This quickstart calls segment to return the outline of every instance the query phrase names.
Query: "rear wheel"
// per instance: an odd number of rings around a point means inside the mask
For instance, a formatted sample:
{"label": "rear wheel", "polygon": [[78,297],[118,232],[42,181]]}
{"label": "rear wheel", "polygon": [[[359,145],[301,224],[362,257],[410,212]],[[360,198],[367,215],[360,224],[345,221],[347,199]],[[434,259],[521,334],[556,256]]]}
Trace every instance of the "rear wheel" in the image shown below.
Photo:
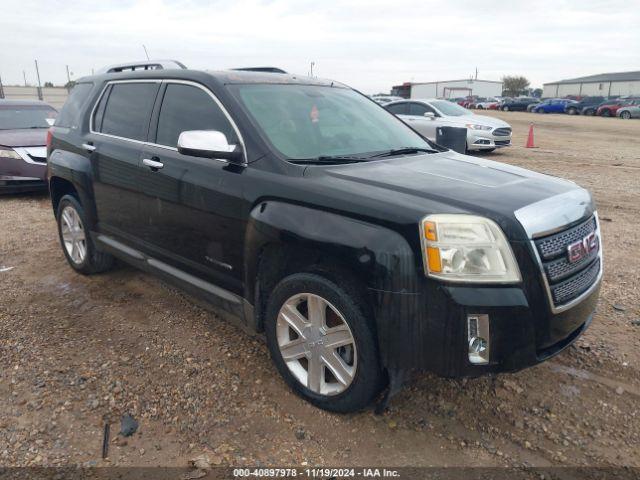
{"label": "rear wheel", "polygon": [[593,109],[588,108],[583,111],[583,115],[592,116],[595,114],[595,110]]}
{"label": "rear wheel", "polygon": [[578,113],[577,109],[575,108],[569,108],[567,111],[568,114],[571,115],[577,115]]}
{"label": "rear wheel", "polygon": [[507,111],[509,111],[509,107],[505,105],[505,106],[502,107],[502,110],[506,112]]}
{"label": "rear wheel", "polygon": [[59,236],[64,255],[72,268],[81,273],[86,274],[98,273],[109,269],[113,266],[114,258],[110,255],[97,249],[92,241],[88,227],[88,222],[83,208],[79,201],[72,195],[66,195],[60,200],[57,211],[57,220]]}
{"label": "rear wheel", "polygon": [[320,408],[336,412],[349,412],[362,409],[371,403],[383,386],[383,377],[378,357],[377,346],[372,328],[365,316],[366,306],[355,293],[355,288],[348,283],[341,287],[316,274],[301,273],[289,276],[278,284],[269,298],[265,328],[268,346],[275,365],[289,386],[299,395]]}
{"label": "rear wheel", "polygon": [[627,111],[623,111],[622,113],[621,111],[620,117],[623,119],[631,119],[631,113]]}

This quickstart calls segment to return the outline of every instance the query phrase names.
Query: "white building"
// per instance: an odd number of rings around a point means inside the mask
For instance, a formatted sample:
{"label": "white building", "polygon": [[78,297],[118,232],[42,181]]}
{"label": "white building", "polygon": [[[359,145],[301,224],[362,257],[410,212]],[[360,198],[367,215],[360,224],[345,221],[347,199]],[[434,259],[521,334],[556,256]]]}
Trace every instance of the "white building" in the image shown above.
{"label": "white building", "polygon": [[569,95],[582,96],[640,96],[640,71],[632,72],[607,73],[588,76],[548,83],[543,84],[543,97],[547,98],[556,97],[564,97]]}
{"label": "white building", "polygon": [[499,81],[472,79],[464,79],[462,80],[454,80],[430,82],[408,82],[399,86],[393,87],[392,94],[402,96],[406,98],[455,98],[473,95],[481,97],[492,97],[502,95],[503,82]]}

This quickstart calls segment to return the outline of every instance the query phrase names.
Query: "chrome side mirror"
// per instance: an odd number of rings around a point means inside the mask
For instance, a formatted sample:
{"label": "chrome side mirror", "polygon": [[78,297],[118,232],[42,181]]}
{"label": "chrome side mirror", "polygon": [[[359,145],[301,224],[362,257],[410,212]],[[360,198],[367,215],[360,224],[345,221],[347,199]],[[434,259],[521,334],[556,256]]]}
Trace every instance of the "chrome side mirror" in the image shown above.
{"label": "chrome side mirror", "polygon": [[229,144],[225,134],[219,131],[209,130],[193,130],[183,132],[179,135],[177,148],[179,153],[198,157],[222,159],[237,163],[243,163],[244,159],[241,145]]}

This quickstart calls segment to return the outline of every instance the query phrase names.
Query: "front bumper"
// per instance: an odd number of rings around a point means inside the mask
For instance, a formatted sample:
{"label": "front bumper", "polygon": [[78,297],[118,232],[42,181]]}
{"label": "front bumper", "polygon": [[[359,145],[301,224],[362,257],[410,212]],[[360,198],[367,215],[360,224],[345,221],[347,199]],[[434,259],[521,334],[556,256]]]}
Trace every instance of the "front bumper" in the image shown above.
{"label": "front bumper", "polygon": [[[46,189],[46,161],[37,161],[25,154],[25,158],[0,157],[0,193],[16,193]],[[17,152],[26,149],[16,149]]]}
{"label": "front bumper", "polygon": [[[543,290],[540,285],[531,301],[522,287],[506,287],[449,286],[427,279],[423,292],[418,294],[394,293],[377,291],[375,301],[381,354],[385,367],[397,370],[416,369],[430,371],[444,377],[474,377],[490,373],[513,372],[535,365],[557,354],[574,342],[589,326],[597,303],[600,285],[596,285],[587,297],[572,308],[557,314],[551,313]],[[489,315],[490,351],[488,364],[479,365],[470,363],[468,352],[467,318],[474,315]],[[380,323],[380,318],[386,318],[386,322]]]}
{"label": "front bumper", "polygon": [[467,129],[467,146],[468,150],[483,150],[494,149],[509,146],[511,145],[511,134],[507,135],[494,135],[492,131],[486,131]]}

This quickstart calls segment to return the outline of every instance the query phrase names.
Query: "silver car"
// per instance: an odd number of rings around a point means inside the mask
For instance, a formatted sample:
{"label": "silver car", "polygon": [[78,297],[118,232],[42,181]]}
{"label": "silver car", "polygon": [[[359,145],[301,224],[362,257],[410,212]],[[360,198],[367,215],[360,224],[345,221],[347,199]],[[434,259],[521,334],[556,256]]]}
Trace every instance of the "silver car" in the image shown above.
{"label": "silver car", "polygon": [[441,99],[412,99],[393,102],[383,105],[386,109],[408,123],[413,128],[434,142],[436,138],[436,128],[444,126],[461,127],[467,129],[467,151],[492,151],[498,148],[511,145],[512,128],[508,123],[496,118],[476,114],[452,102]]}
{"label": "silver car", "polygon": [[640,118],[640,106],[626,106],[618,109],[616,113],[617,116],[623,119]]}

